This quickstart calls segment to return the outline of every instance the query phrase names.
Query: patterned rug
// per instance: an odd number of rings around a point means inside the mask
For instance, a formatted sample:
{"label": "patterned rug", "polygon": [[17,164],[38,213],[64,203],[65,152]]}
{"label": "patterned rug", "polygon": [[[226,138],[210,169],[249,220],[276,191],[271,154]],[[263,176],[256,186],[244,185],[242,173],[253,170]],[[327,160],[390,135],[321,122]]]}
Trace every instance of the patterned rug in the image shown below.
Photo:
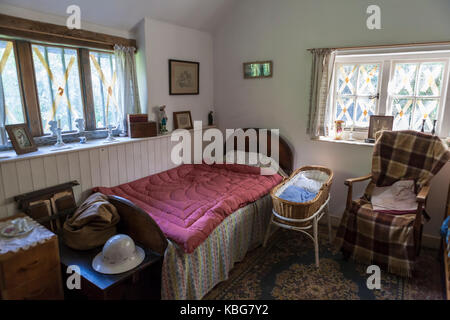
{"label": "patterned rug", "polygon": [[438,251],[429,249],[423,249],[418,259],[414,277],[409,279],[382,272],[381,277],[381,290],[369,290],[366,284],[368,275],[366,271],[367,266],[362,266],[350,260],[345,262],[341,253],[334,253],[332,247],[328,241],[327,228],[320,226],[320,269],[315,268],[314,249],[312,241],[304,235],[298,232],[280,229],[272,235],[266,248],[260,247],[247,254],[243,262],[236,264],[231,272],[228,280],[217,285],[204,299],[209,300],[270,300],[274,299],[289,300],[357,300],[361,299],[366,300],[419,300],[428,299],[439,300],[444,299],[441,278],[440,264],[438,258]]}

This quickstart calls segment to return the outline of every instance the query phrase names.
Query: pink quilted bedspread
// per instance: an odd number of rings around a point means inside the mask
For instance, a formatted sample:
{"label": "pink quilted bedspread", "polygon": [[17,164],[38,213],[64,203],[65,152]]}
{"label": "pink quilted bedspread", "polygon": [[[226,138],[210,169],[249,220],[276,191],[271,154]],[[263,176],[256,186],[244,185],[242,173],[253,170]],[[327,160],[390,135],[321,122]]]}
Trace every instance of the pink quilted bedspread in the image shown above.
{"label": "pink quilted bedspread", "polygon": [[242,165],[202,165],[183,165],[173,169],[112,188],[98,187],[93,190],[109,195],[116,195],[130,200],[149,214],[158,224],[166,236],[180,245],[188,253],[192,253],[226,217],[238,209],[266,195],[271,189],[282,181],[281,175],[261,176],[259,168]]}

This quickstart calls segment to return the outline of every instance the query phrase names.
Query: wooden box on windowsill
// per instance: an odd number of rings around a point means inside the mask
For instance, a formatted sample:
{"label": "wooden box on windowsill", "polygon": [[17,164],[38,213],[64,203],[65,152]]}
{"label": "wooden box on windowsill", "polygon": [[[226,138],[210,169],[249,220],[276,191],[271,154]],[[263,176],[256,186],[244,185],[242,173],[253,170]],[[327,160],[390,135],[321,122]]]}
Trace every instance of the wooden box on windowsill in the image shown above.
{"label": "wooden box on windowsill", "polygon": [[157,127],[156,122],[148,122],[148,115],[144,114],[128,114],[128,136],[131,138],[137,138],[152,137],[157,136]]}

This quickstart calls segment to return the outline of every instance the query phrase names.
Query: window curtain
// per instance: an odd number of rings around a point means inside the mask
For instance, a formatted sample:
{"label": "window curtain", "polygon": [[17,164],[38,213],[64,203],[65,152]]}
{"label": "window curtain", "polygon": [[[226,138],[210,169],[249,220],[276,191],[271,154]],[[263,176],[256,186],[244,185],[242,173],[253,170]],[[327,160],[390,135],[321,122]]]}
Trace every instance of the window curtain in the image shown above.
{"label": "window curtain", "polygon": [[116,65],[118,92],[118,103],[121,114],[121,120],[119,123],[118,129],[124,132],[127,130],[127,114],[132,114],[141,113],[138,88],[137,76],[136,72],[135,51],[135,47],[126,47],[119,45],[115,45],[114,50]]}
{"label": "window curtain", "polygon": [[6,108],[5,97],[4,93],[2,77],[1,72],[0,74],[0,145],[6,145],[7,143],[7,137],[5,128],[6,122]]}
{"label": "window curtain", "polygon": [[309,119],[307,132],[312,138],[316,138],[320,136],[327,136],[332,125],[332,115],[331,96],[333,79],[335,56],[335,51],[331,49],[313,49],[312,51],[313,59],[312,64],[311,85]]}

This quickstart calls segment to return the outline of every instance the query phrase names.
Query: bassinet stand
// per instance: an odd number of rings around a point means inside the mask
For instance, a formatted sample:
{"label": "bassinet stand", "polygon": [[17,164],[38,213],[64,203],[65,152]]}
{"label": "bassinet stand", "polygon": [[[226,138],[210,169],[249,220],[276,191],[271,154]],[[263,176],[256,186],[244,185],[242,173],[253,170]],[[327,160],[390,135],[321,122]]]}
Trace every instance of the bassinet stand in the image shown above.
{"label": "bassinet stand", "polygon": [[[265,247],[269,237],[272,224],[285,229],[293,230],[301,232],[305,234],[314,242],[315,252],[315,257],[316,267],[319,268],[319,253],[318,230],[318,223],[325,213],[327,214],[328,222],[328,227],[329,239],[330,243],[332,242],[331,227],[331,218],[329,212],[329,206],[330,194],[327,199],[321,207],[311,216],[305,219],[293,219],[284,217],[280,215],[272,209],[273,214],[267,229],[264,240],[263,247]],[[285,221],[291,223],[301,223],[310,222],[312,219],[312,224],[302,227],[295,226],[284,224],[274,220],[274,217],[282,221]],[[313,228],[312,234],[306,230]]]}

